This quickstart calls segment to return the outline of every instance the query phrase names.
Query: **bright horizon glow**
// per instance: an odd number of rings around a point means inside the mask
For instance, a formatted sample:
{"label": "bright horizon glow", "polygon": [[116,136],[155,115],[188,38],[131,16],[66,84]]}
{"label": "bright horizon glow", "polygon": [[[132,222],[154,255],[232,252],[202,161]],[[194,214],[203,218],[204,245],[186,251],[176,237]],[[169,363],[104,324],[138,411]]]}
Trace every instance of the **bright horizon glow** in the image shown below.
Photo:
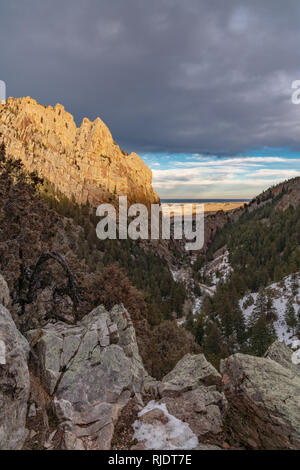
{"label": "bright horizon glow", "polygon": [[259,150],[233,156],[224,156],[201,154],[170,154],[148,153],[141,156],[153,172],[153,186],[162,199],[238,199],[242,200],[251,199],[270,187],[289,179],[300,176],[300,153],[291,151],[287,149],[277,148]]}

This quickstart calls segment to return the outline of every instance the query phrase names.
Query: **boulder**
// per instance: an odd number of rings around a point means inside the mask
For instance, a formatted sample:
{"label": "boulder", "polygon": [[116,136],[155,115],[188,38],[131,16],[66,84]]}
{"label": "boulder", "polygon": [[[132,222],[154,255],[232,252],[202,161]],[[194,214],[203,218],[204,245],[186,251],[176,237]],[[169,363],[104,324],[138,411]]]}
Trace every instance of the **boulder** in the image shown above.
{"label": "boulder", "polygon": [[[139,415],[139,419],[135,424],[136,430],[145,424],[151,424],[154,428],[149,431],[153,436],[157,433],[168,435],[171,426],[169,420],[173,423],[182,423],[197,441],[191,441],[202,450],[211,447],[198,441],[205,441],[208,437],[217,443],[222,442],[224,429],[223,424],[227,408],[227,400],[221,390],[222,384],[222,377],[214,367],[208,362],[203,354],[194,355],[186,354],[171,371],[159,382],[147,380],[147,385],[157,401],[151,403],[150,411],[147,406]],[[137,436],[143,439],[143,432],[138,432]],[[190,444],[188,438],[186,443],[181,442],[180,446]],[[172,441],[174,447],[169,447],[175,449],[176,443]],[[166,412],[164,417],[162,413],[164,408]],[[153,443],[159,444],[154,438]]]}
{"label": "boulder", "polygon": [[139,442],[134,446],[134,450],[189,450],[193,449],[199,445],[198,439],[187,423],[182,421],[170,414],[165,404],[156,402],[154,400],[149,402],[145,408],[138,413],[138,418],[133,424],[133,428],[135,432],[133,437]]}
{"label": "boulder", "polygon": [[205,450],[212,451],[221,450],[223,449],[218,446],[207,444],[200,444],[195,448],[193,450],[207,451]]}
{"label": "boulder", "polygon": [[145,424],[152,424],[158,421],[163,424],[167,424],[169,420],[168,418],[162,410],[157,408],[152,409],[152,410],[147,412],[140,417],[140,421]]}
{"label": "boulder", "polygon": [[251,356],[238,353],[222,361],[221,368],[226,396],[229,402],[228,424],[236,438],[248,449],[300,449],[300,369],[291,362],[292,351],[286,346],[276,341],[270,348],[264,358]]}
{"label": "boulder", "polygon": [[300,375],[300,367],[292,362],[292,357],[293,351],[288,347],[283,342],[275,341],[268,349],[266,353],[265,352],[265,357],[271,359],[286,368],[292,371],[297,375]]}
{"label": "boulder", "polygon": [[203,354],[193,355],[187,354],[178,362],[172,371],[163,378],[159,387],[159,393],[163,396],[171,395],[175,396],[180,393],[194,389],[199,386],[214,386],[221,389],[222,381],[221,376],[213,366],[208,362]]}
{"label": "boulder", "polygon": [[0,450],[18,450],[22,448],[26,438],[26,432],[25,428],[27,408],[27,403],[30,391],[30,384],[29,373],[27,363],[29,351],[29,346],[26,340],[17,329],[9,311],[2,305],[0,305]]}
{"label": "boulder", "polygon": [[182,421],[188,423],[191,430],[199,439],[209,434],[218,435],[223,431],[223,419],[225,415],[227,407],[227,402],[223,393],[219,390],[221,386],[222,382],[221,376],[215,368],[208,362],[203,354],[195,355],[188,354],[182,358],[171,372],[164,377],[158,387],[159,394],[161,398],[160,402],[165,404],[170,414]]}
{"label": "boulder", "polygon": [[182,421],[188,423],[190,428],[199,439],[209,435],[217,435],[223,432],[223,420],[227,407],[227,403],[224,394],[219,392],[213,386],[207,387],[201,386],[193,390],[181,394],[175,397],[171,396],[167,396],[161,399],[159,403],[165,403],[170,414]]}
{"label": "boulder", "polygon": [[116,306],[109,312],[102,306],[97,307],[80,322],[73,326],[60,322],[49,324],[41,330],[32,330],[27,333],[28,340],[35,345],[35,350],[38,360],[38,367],[41,380],[46,390],[53,399],[53,408],[59,422],[59,429],[63,434],[61,447],[68,449],[110,449],[115,424],[122,409],[127,403],[130,397],[142,392],[144,382],[147,378],[147,374],[143,366],[139,353],[134,328],[129,315],[123,305]]}

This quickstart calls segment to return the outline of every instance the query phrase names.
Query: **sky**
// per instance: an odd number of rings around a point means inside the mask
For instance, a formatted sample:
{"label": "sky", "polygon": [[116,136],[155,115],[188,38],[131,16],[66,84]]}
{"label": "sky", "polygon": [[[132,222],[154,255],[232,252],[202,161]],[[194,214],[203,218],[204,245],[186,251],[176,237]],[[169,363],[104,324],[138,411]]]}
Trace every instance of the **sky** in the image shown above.
{"label": "sky", "polygon": [[300,79],[300,2],[296,0],[110,0],[0,0],[0,80],[5,80],[9,96],[31,96],[44,105],[61,103],[73,114],[78,125],[85,116],[92,120],[99,116],[109,127],[116,142],[126,151],[139,153],[153,171],[154,186],[162,197],[193,198],[251,198],[271,185],[300,174],[300,106],[292,103],[292,82]]}
{"label": "sky", "polygon": [[162,198],[169,199],[224,199],[250,199],[270,187],[285,180],[300,176],[300,157],[299,153],[280,148],[281,149],[265,149],[235,156],[218,156],[198,154],[146,154],[142,156],[144,160],[152,170],[154,186]]}

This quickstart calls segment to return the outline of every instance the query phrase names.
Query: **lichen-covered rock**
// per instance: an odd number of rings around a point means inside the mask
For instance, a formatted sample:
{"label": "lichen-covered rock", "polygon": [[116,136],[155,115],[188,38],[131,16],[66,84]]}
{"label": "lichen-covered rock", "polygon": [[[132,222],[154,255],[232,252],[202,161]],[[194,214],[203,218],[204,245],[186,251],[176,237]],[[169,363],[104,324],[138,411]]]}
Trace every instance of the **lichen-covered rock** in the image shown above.
{"label": "lichen-covered rock", "polygon": [[219,446],[207,444],[200,444],[193,450],[197,451],[196,450],[204,451],[209,450],[207,451],[223,450]]}
{"label": "lichen-covered rock", "polygon": [[[227,400],[221,390],[222,382],[221,376],[215,368],[208,362],[203,354],[193,355],[187,354],[179,361],[172,371],[165,376],[160,382],[150,381],[146,384],[149,390],[156,399],[157,406],[166,406],[167,411],[172,416],[184,423],[188,424],[189,428],[198,439],[205,442],[205,438],[214,436],[215,443],[222,442],[221,434],[224,433],[224,419],[227,408]],[[140,418],[141,423],[144,421]]]}
{"label": "lichen-covered rock", "polygon": [[265,358],[255,357],[242,354],[236,354],[222,361],[221,368],[226,396],[229,402],[229,425],[233,433],[237,436],[239,441],[249,449],[300,449],[300,370],[287,358],[291,357],[292,351],[285,346],[277,342],[269,350]]}
{"label": "lichen-covered rock", "polygon": [[223,393],[218,392],[214,386],[207,387],[201,386],[193,390],[185,392],[175,397],[173,396],[167,396],[161,399],[159,403],[165,403],[169,412],[180,420],[188,423],[191,429],[199,438],[208,435],[217,435],[223,432],[223,420],[227,407],[227,402]]}
{"label": "lichen-covered rock", "polygon": [[49,324],[41,330],[32,330],[27,333],[28,338],[35,346],[41,378],[46,390],[53,398],[53,409],[59,421],[59,428],[63,432],[62,447],[69,449],[91,448],[104,449],[109,449],[114,430],[114,425],[122,409],[132,395],[141,393],[147,374],[142,363],[136,341],[135,331],[128,313],[122,305],[115,307],[109,312],[102,306],[96,308],[74,327],[61,322]]}
{"label": "lichen-covered rock", "polygon": [[160,403],[166,404],[168,411],[174,416],[182,421],[187,422],[192,430],[199,438],[208,435],[219,435],[223,430],[223,420],[227,407],[227,402],[223,393],[218,390],[221,386],[221,376],[213,366],[208,362],[203,354],[195,355],[188,354],[182,358],[171,372],[164,377],[158,387],[158,392],[161,397]]}
{"label": "lichen-covered rock", "polygon": [[20,159],[29,171],[37,171],[40,176],[45,178],[52,183],[64,194],[68,197],[74,196],[77,203],[82,204],[88,201],[91,205],[95,206],[104,201],[113,201],[117,195],[127,195],[129,202],[140,202],[148,205],[159,201],[159,197],[152,187],[152,172],[137,154],[132,152],[129,156],[116,145],[108,128],[99,117],[93,123],[85,118],[80,127],[77,128],[72,115],[66,111],[62,105],[44,107],[29,97],[22,98],[9,98],[0,110],[0,131],[6,145],[7,154]]}
{"label": "lichen-covered rock", "polygon": [[297,375],[300,375],[300,367],[292,362],[292,356],[293,352],[284,342],[276,341],[268,348],[266,354],[265,352],[265,357],[271,359],[286,368],[292,371]]}
{"label": "lichen-covered rock", "polygon": [[7,309],[0,305],[0,450],[18,450],[22,448],[26,438],[25,422],[26,422],[27,403],[30,391],[30,382],[27,362],[29,350],[29,346],[26,340],[17,329],[11,316]]}
{"label": "lichen-covered rock", "polygon": [[1,304],[5,307],[7,307],[9,305],[10,299],[10,295],[8,286],[6,281],[2,275],[0,273],[0,304]]}
{"label": "lichen-covered rock", "polygon": [[214,385],[220,387],[222,383],[221,375],[217,371],[206,359],[204,355],[202,354],[195,355],[187,354],[179,361],[172,371],[163,378],[159,387],[159,392],[162,396],[171,395],[175,395],[182,392],[193,389],[201,385],[207,386]]}

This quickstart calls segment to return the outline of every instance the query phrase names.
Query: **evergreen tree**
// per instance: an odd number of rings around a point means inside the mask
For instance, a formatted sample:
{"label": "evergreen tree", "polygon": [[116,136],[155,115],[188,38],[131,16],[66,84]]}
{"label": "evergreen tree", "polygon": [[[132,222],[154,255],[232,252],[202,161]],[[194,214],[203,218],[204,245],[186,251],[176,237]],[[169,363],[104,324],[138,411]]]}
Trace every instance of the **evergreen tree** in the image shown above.
{"label": "evergreen tree", "polygon": [[194,317],[192,311],[189,311],[186,317],[186,319],[184,325],[187,330],[193,333],[195,329]]}
{"label": "evergreen tree", "polygon": [[292,293],[295,297],[297,295],[298,291],[299,284],[297,275],[295,274],[293,274],[291,280],[291,287]]}
{"label": "evergreen tree", "polygon": [[234,328],[237,340],[239,345],[241,345],[245,342],[246,338],[246,328],[244,316],[240,308],[237,308],[234,312],[233,316],[234,322]]}
{"label": "evergreen tree", "polygon": [[267,306],[267,297],[266,297],[264,289],[260,289],[259,293],[258,293],[254,308],[252,313],[250,317],[249,326],[253,327],[259,319],[260,318],[266,318]]}
{"label": "evergreen tree", "polygon": [[300,309],[298,309],[297,316],[297,324],[296,326],[297,334],[300,334]]}
{"label": "evergreen tree", "polygon": [[266,308],[266,318],[268,322],[276,320],[277,318],[276,312],[275,312],[273,304],[273,300],[269,291],[267,295]]}
{"label": "evergreen tree", "polygon": [[208,354],[219,356],[221,352],[223,343],[222,335],[220,330],[216,324],[214,323],[211,327],[210,331],[204,342],[204,351]]}
{"label": "evergreen tree", "polygon": [[296,328],[297,324],[297,319],[296,315],[295,310],[291,301],[292,300],[289,300],[286,307],[285,312],[285,320],[287,325],[293,330]]}
{"label": "evergreen tree", "polygon": [[257,321],[253,327],[252,332],[250,339],[250,350],[252,354],[257,356],[261,356],[265,353],[268,348],[276,338],[276,333],[274,327],[272,323],[268,324],[265,317],[261,316]]}
{"label": "evergreen tree", "polygon": [[195,327],[195,337],[196,343],[200,345],[201,347],[203,344],[203,343],[205,335],[205,323],[203,315],[199,315]]}

